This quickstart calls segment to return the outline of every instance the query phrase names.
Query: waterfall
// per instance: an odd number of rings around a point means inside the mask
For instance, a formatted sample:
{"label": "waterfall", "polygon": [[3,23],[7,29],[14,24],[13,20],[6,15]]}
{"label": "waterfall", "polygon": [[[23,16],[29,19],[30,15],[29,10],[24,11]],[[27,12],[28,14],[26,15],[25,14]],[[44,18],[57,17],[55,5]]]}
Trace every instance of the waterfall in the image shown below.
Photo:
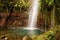
{"label": "waterfall", "polygon": [[24,29],[32,29],[30,30],[34,29],[38,29],[36,27],[37,18],[38,12],[39,1],[37,0],[32,0],[32,3],[30,11],[28,12],[29,14],[28,25],[28,27]]}
{"label": "waterfall", "polygon": [[29,10],[29,15],[28,26],[30,28],[35,28],[36,26],[37,17],[38,13],[38,0],[33,0],[32,2],[32,6],[30,12]]}

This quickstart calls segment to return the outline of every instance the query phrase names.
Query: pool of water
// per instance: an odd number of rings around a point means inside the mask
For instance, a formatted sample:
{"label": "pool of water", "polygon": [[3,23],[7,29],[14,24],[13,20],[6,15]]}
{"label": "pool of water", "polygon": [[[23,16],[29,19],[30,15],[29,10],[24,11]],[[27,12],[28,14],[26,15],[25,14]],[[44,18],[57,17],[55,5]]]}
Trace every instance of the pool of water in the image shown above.
{"label": "pool of water", "polygon": [[1,29],[0,32],[1,34],[1,32],[7,34],[11,34],[15,35],[16,34],[22,36],[26,36],[27,35],[28,36],[39,35],[45,32],[42,31],[37,29],[32,30],[20,28],[18,29]]}

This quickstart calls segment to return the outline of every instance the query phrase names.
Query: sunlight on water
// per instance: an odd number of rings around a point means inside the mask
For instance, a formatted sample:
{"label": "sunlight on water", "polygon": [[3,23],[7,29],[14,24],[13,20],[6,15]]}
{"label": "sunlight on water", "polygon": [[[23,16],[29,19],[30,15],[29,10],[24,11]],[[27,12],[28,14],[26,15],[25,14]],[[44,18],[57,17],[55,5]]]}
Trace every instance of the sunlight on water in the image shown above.
{"label": "sunlight on water", "polygon": [[38,12],[38,0],[32,0],[32,6],[29,12],[29,18],[28,23],[28,27],[27,30],[28,28],[31,29],[36,28],[36,24]]}

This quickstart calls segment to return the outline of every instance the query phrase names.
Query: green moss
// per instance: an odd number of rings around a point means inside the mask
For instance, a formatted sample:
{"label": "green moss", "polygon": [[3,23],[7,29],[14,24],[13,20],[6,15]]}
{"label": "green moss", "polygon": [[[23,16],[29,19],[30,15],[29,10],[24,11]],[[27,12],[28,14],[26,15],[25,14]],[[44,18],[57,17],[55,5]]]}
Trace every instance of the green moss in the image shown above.
{"label": "green moss", "polygon": [[35,37],[36,39],[34,40],[53,40],[55,35],[57,32],[58,31],[60,31],[60,26],[57,26],[52,29],[41,35]]}

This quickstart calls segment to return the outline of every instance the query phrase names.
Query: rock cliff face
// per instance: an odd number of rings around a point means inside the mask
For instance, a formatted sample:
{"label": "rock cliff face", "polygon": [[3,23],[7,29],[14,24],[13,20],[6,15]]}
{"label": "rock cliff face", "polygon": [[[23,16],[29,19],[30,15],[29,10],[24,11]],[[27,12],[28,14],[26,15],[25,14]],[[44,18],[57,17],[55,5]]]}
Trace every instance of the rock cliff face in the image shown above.
{"label": "rock cliff face", "polygon": [[[0,12],[0,26],[1,28],[6,27],[22,27],[20,26],[24,27],[22,26],[27,26],[28,18],[28,14],[24,12],[14,12],[11,14],[8,12]],[[10,15],[10,16],[9,17],[9,15]]]}

